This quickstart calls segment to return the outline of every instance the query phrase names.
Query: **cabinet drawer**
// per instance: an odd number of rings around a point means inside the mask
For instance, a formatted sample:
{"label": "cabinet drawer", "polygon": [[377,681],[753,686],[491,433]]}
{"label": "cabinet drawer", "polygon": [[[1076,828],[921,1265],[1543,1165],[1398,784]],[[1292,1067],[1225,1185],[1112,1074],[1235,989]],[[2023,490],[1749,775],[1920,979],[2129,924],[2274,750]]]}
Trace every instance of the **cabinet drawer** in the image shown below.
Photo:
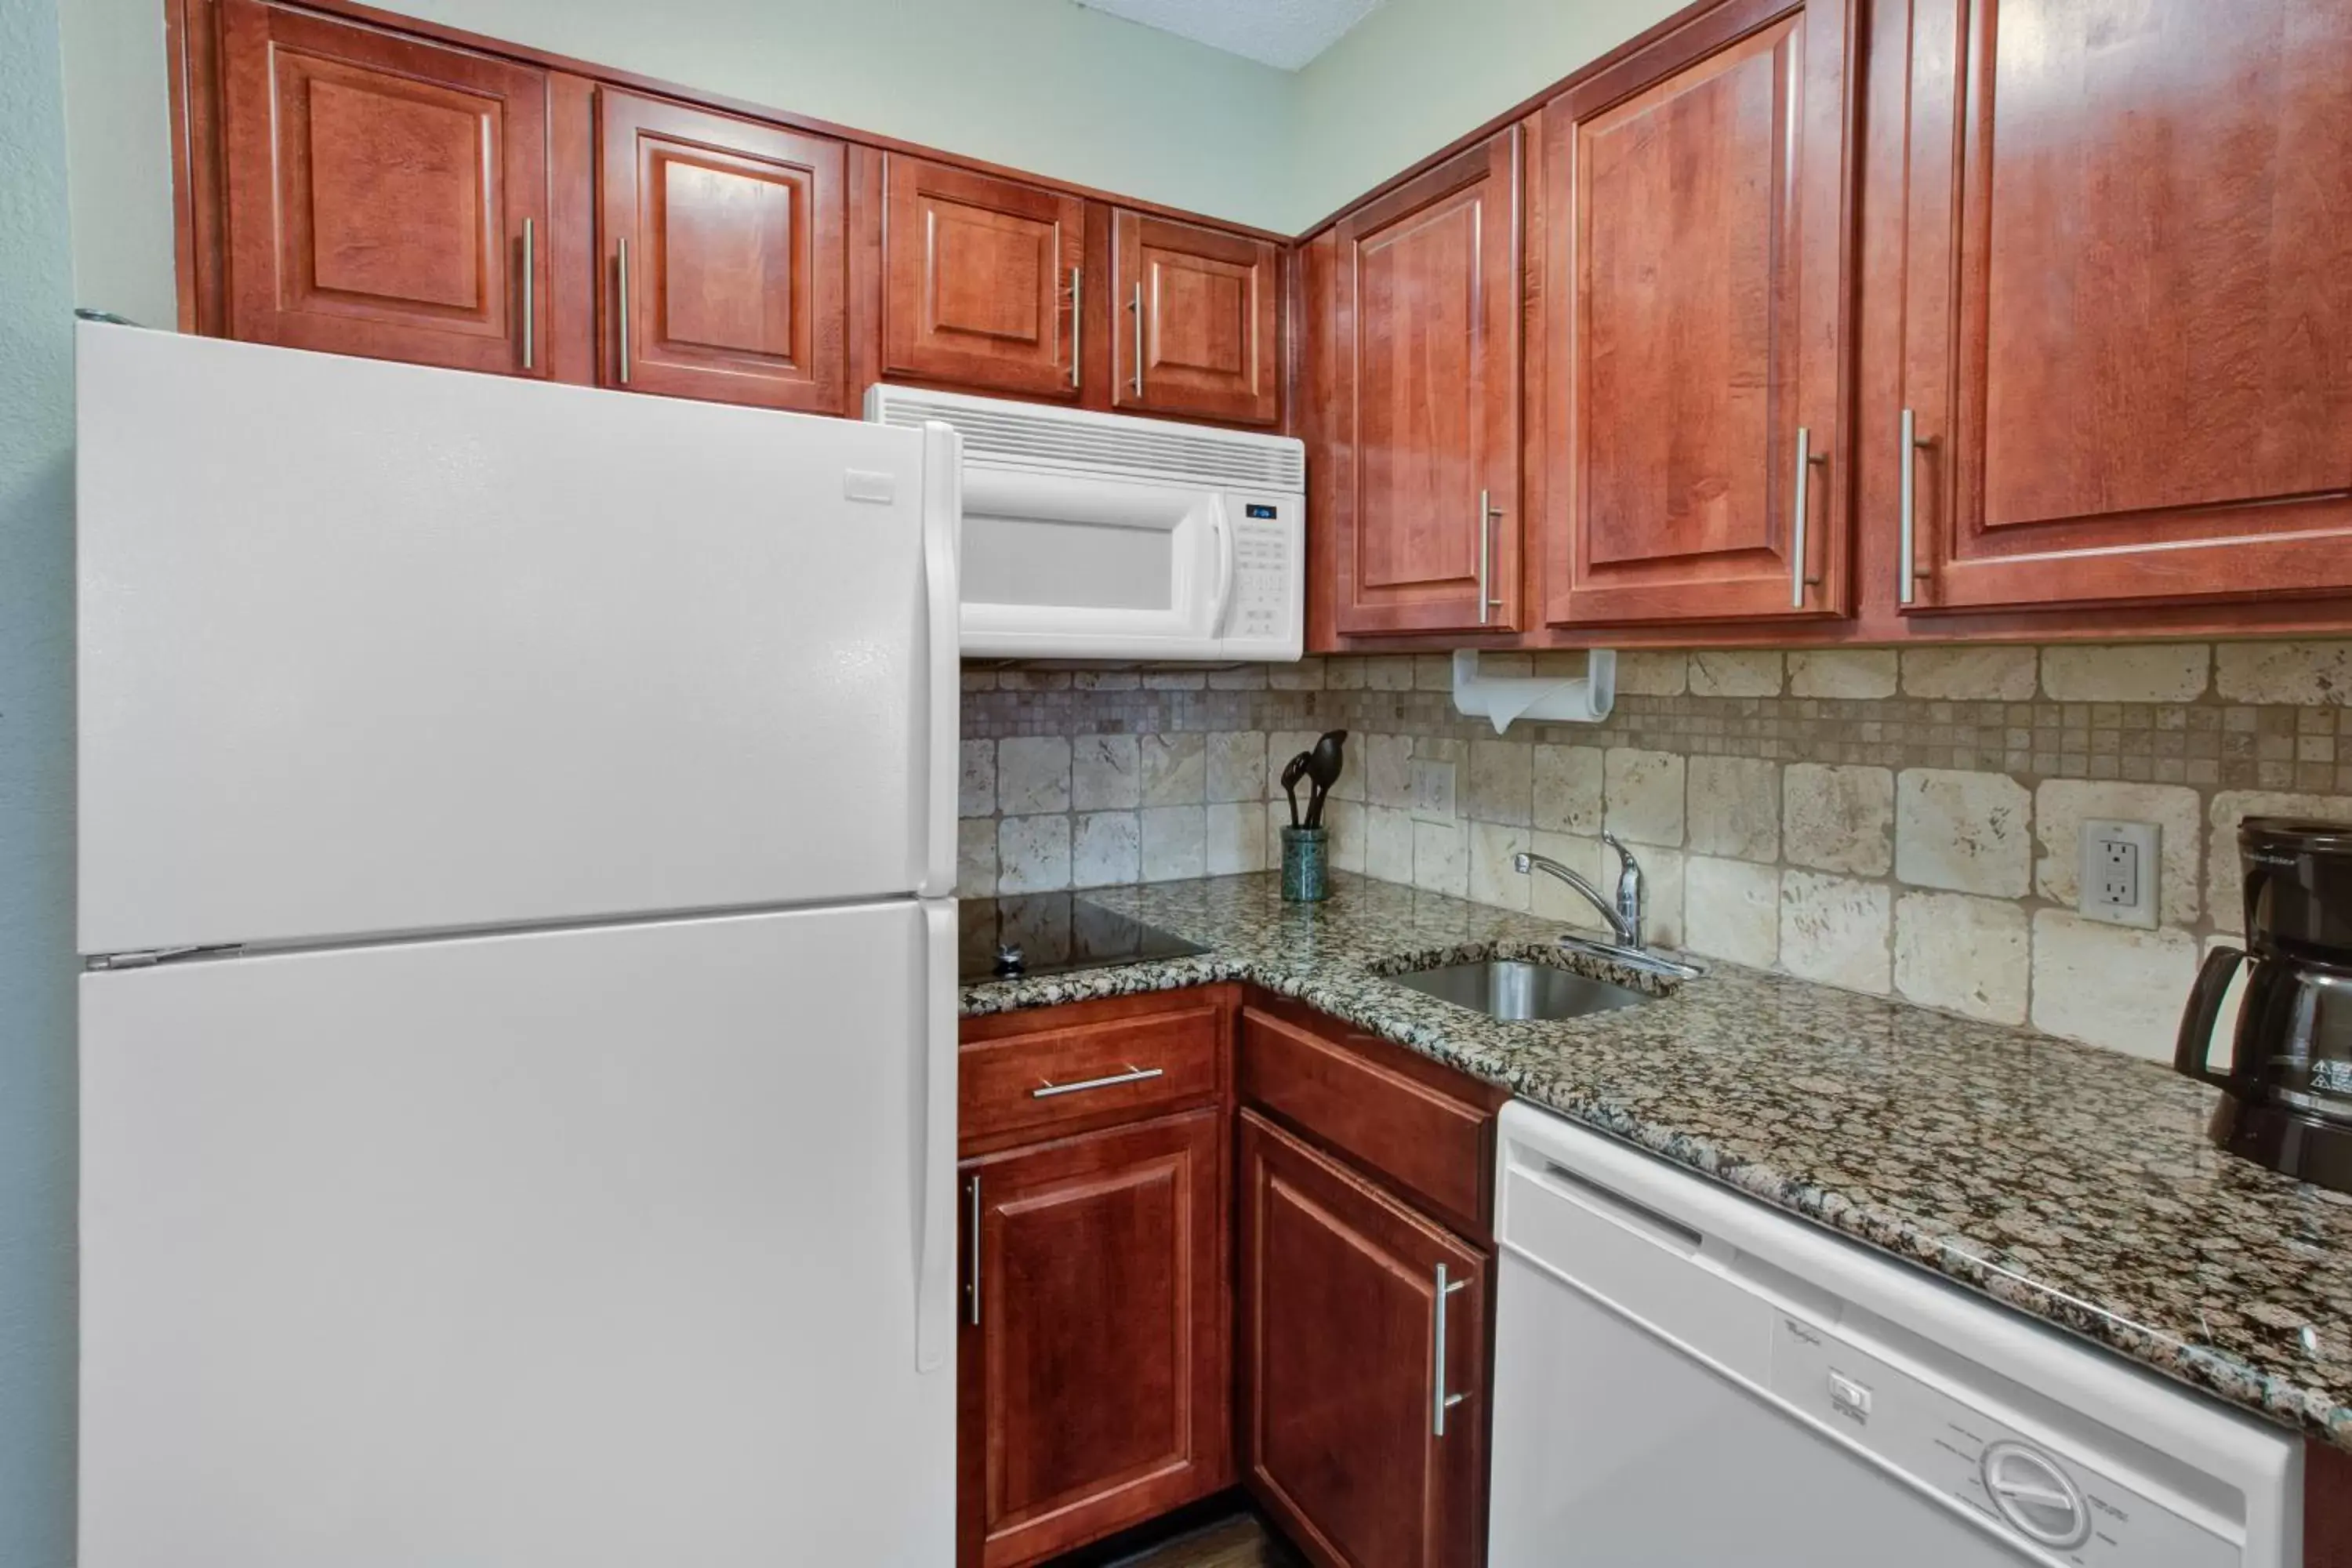
{"label": "cabinet drawer", "polygon": [[1482,1242],[1489,1237],[1493,1113],[1490,1106],[1447,1093],[1340,1041],[1325,1037],[1302,1025],[1252,1006],[1243,1013],[1238,1071],[1241,1095],[1247,1101],[1265,1108],[1403,1189],[1463,1234]]}
{"label": "cabinet drawer", "polygon": [[[1000,1146],[1013,1135],[1053,1133],[1135,1119],[1216,1097],[1223,1088],[1220,1044],[1230,1012],[1216,993],[1193,992],[1139,1012],[1132,1001],[1050,1009],[1035,1015],[1038,1026],[1015,1032],[970,1031],[960,1050],[960,1131],[967,1152],[982,1145]],[[1003,1030],[1003,1020],[978,1021]]]}

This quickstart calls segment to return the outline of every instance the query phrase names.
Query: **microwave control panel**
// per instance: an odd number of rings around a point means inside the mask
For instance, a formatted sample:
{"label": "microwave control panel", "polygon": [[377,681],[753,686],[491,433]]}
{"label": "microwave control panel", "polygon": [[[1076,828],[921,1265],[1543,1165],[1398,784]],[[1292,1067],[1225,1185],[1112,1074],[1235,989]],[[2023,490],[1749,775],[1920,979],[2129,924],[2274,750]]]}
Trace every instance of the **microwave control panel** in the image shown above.
{"label": "microwave control panel", "polygon": [[1298,644],[1302,636],[1303,596],[1299,560],[1303,545],[1299,500],[1240,500],[1233,507],[1234,576],[1230,603],[1221,631],[1223,642]]}

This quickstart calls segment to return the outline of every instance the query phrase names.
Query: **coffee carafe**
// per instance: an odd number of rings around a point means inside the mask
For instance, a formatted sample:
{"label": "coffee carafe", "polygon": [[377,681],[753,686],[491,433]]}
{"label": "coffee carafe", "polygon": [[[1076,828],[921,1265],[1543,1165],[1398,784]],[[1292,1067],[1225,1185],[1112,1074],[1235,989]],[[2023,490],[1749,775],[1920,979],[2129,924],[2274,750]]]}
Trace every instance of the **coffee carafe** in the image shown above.
{"label": "coffee carafe", "polygon": [[[2220,947],[2208,954],[2190,996],[2177,1044],[2175,1068],[2225,1090],[2211,1123],[2211,1135],[2223,1148],[2300,1179],[2352,1193],[2352,825],[2254,816],[2242,821],[2237,837],[2244,875],[2245,951]],[[2210,1067],[2210,1037],[2226,993],[2241,963],[2250,966],[2228,1072]]]}

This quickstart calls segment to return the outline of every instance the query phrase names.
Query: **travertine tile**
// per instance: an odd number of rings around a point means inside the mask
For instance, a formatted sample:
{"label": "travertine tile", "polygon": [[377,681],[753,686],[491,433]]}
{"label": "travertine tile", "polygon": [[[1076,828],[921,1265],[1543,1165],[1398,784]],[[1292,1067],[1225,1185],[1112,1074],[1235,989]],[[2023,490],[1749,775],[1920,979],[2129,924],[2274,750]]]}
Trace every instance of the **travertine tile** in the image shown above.
{"label": "travertine tile", "polygon": [[1123,734],[1080,735],[1073,742],[1072,806],[1080,811],[1133,809],[1140,804],[1139,745],[1135,736]]}
{"label": "travertine tile", "polygon": [[1629,841],[1678,847],[1684,840],[1685,760],[1676,753],[1621,748],[1609,751],[1604,757],[1605,823],[1610,831]]}
{"label": "travertine tile", "polygon": [[1693,854],[1685,866],[1685,945],[1694,952],[1760,968],[1770,968],[1779,957],[1779,870],[1769,866]]}
{"label": "travertine tile", "polygon": [[1460,821],[1443,823],[1416,819],[1412,824],[1412,886],[1428,890],[1462,898],[1467,895],[1469,863],[1466,824]]}
{"label": "travertine tile", "polygon": [[[1366,871],[1368,808],[1360,803],[1334,798],[1327,803],[1324,822],[1329,832],[1328,856],[1333,869],[1362,873]],[[1267,844],[1268,868],[1278,867],[1280,859],[1279,837],[1276,830],[1276,817],[1270,814]],[[1286,821],[1286,805],[1276,807],[1281,821]]]}
{"label": "travertine tile", "polygon": [[2237,835],[2242,820],[2250,816],[2285,816],[2352,824],[2352,796],[2262,791],[2230,790],[2215,794],[2208,808],[2207,879],[2207,912],[2216,930],[2240,932],[2243,928],[2243,876]]}
{"label": "travertine tile", "polygon": [[2042,852],[2035,872],[2039,896],[2070,909],[2076,905],[2080,890],[2080,827],[2085,818],[2151,822],[2159,827],[2158,917],[2161,923],[2186,926],[2197,921],[2202,901],[2199,877],[2204,826],[2198,792],[2182,786],[2103,781],[2053,779],[2042,781],[2035,792],[2035,832]]}
{"label": "travertine tile", "polygon": [[2032,801],[2024,787],[2007,774],[1937,769],[1906,769],[1897,780],[1896,874],[1899,880],[1916,886],[2013,898],[2026,895],[2030,883]]}
{"label": "travertine tile", "polygon": [[1898,991],[1915,1002],[1991,1022],[2021,1025],[2026,1018],[2030,952],[2028,920],[2018,903],[1949,893],[1906,892],[1896,902],[1894,978]]}
{"label": "travertine tile", "polygon": [[961,817],[985,817],[994,814],[996,800],[996,742],[990,740],[965,740],[960,744],[959,813]]}
{"label": "travertine tile", "polygon": [[1205,738],[1198,733],[1146,734],[1139,739],[1140,801],[1147,807],[1200,804],[1205,800]]}
{"label": "travertine tile", "polygon": [[1885,994],[1890,984],[1890,895],[1885,886],[1789,869],[1782,874],[1780,885],[1780,966],[1794,975],[1858,991]]}
{"label": "travertine tile", "polygon": [[1618,654],[1617,689],[1621,694],[1664,696],[1683,695],[1688,689],[1688,656],[1683,651],[1629,650]]}
{"label": "travertine tile", "polygon": [[[1680,851],[1653,847],[1641,847],[1635,852],[1643,870],[1644,915],[1643,941],[1650,945],[1679,948],[1685,942],[1685,858]],[[1604,895],[1613,894],[1617,872],[1615,853],[1605,847],[1604,872],[1608,879],[1599,884]]]}
{"label": "travertine tile", "polygon": [[1329,656],[1319,661],[1325,666],[1325,685],[1332,690],[1362,690],[1367,685],[1366,661],[1362,656]]}
{"label": "travertine tile", "polygon": [[1971,700],[2025,701],[2034,698],[2037,683],[2037,651],[2032,647],[1952,647],[1901,649],[1902,689],[1909,697]]}
{"label": "travertine tile", "polygon": [[1003,817],[998,824],[999,891],[1010,894],[1055,890],[1068,887],[1070,879],[1070,818],[1061,815]]}
{"label": "travertine tile", "polygon": [[1349,738],[1349,770],[1361,770],[1369,805],[1403,808],[1411,803],[1410,763],[1413,747],[1411,736],[1392,734],[1370,734]]}
{"label": "travertine tile", "polygon": [[1264,800],[1266,795],[1268,737],[1264,731],[1213,732],[1206,740],[1206,795],[1211,803]]}
{"label": "travertine tile", "polygon": [[1839,700],[1873,700],[1892,697],[1897,689],[1897,654],[1892,649],[1792,651],[1788,657],[1790,694],[1796,697]]}
{"label": "travertine tile", "polygon": [[1794,865],[1879,877],[1891,868],[1893,854],[1894,775],[1888,768],[1795,763],[1784,770],[1783,854]]}
{"label": "travertine tile", "polygon": [[2064,910],[2043,909],[2033,919],[2032,1021],[2039,1029],[2168,1063],[2185,1002],[2200,959],[2196,940],[2177,929],[2138,930],[2087,920]]}
{"label": "travertine tile", "polygon": [[1297,691],[1323,689],[1327,683],[1327,670],[1323,660],[1310,657],[1290,664],[1271,664],[1265,667],[1267,686],[1273,689]]}
{"label": "travertine tile", "polygon": [[1533,746],[1524,742],[1480,739],[1471,743],[1465,815],[1474,820],[1524,827],[1531,825]]}
{"label": "travertine tile", "polygon": [[1696,852],[1769,862],[1779,857],[1781,806],[1780,764],[1760,759],[1701,754],[1689,759],[1687,789],[1689,847]]}
{"label": "travertine tile", "polygon": [[1710,697],[1757,697],[1780,695],[1783,682],[1783,658],[1778,650],[1702,650],[1690,653],[1686,677],[1690,695]]}
{"label": "travertine tile", "polygon": [[2041,678],[2044,696],[2060,701],[2187,702],[2201,696],[2207,688],[2211,663],[2211,648],[2206,644],[2132,644],[2125,645],[2054,645],[2042,649]]}
{"label": "travertine tile", "polygon": [[1068,811],[1071,805],[1072,750],[1069,740],[1056,736],[1025,736],[1006,739],[999,742],[997,791],[1000,808],[1005,816],[1025,816]]}
{"label": "travertine tile", "polygon": [[1266,867],[1265,814],[1261,802],[1254,798],[1244,802],[1213,803],[1207,806],[1205,826],[1205,871],[1210,876],[1262,870]]}
{"label": "travertine tile", "polygon": [[998,824],[992,817],[962,820],[959,823],[957,889],[959,898],[988,898],[996,895],[998,876]]}
{"label": "travertine tile", "polygon": [[[1534,835],[1534,852],[1559,862],[1582,876],[1607,898],[1613,894],[1617,871],[1617,858],[1598,837],[1538,831]],[[1606,933],[1609,924],[1588,900],[1548,872],[1530,872],[1529,908],[1536,916],[1596,933]]]}
{"label": "travertine tile", "polygon": [[1139,689],[1141,683],[1139,673],[1133,670],[1076,670],[1072,672],[1072,688],[1078,690],[1130,691]]}
{"label": "travertine tile", "polygon": [[1376,805],[1366,807],[1365,855],[1364,874],[1377,879],[1409,885],[1412,882],[1413,823],[1406,810]]}
{"label": "travertine tile", "polygon": [[1140,856],[1142,879],[1147,881],[1161,881],[1205,875],[1205,807],[1198,805],[1186,805],[1148,806],[1140,812]]}
{"label": "travertine tile", "polygon": [[1451,692],[1453,686],[1451,654],[1433,653],[1412,656],[1413,666],[1413,689],[1438,692]]}
{"label": "travertine tile", "polygon": [[1604,752],[1597,746],[1541,744],[1533,748],[1532,823],[1538,830],[1591,836],[1598,833],[1603,825]]}
{"label": "travertine tile", "polygon": [[1413,685],[1413,657],[1409,655],[1367,656],[1365,661],[1366,685],[1369,689],[1386,691],[1411,690]]}
{"label": "travertine tile", "polygon": [[1206,688],[1206,676],[1204,671],[1178,668],[1161,668],[1141,671],[1141,687],[1148,690],[1201,690]]}
{"label": "travertine tile", "polygon": [[2330,706],[2352,705],[2352,641],[2300,641],[2222,644],[2216,648],[2216,684],[2220,696],[2231,702]]}
{"label": "travertine tile", "polygon": [[1140,878],[1139,816],[1132,809],[1080,814],[1075,819],[1072,839],[1071,880],[1073,887],[1086,888],[1132,883]]}
{"label": "travertine tile", "polygon": [[1530,908],[1530,879],[1514,870],[1513,857],[1532,847],[1533,831],[1527,826],[1473,820],[1469,826],[1469,868],[1468,897],[1477,902],[1522,910]]}
{"label": "travertine tile", "polygon": [[1207,689],[1211,690],[1265,690],[1271,685],[1269,667],[1256,663],[1246,663],[1225,668],[1213,668],[1206,671]]}

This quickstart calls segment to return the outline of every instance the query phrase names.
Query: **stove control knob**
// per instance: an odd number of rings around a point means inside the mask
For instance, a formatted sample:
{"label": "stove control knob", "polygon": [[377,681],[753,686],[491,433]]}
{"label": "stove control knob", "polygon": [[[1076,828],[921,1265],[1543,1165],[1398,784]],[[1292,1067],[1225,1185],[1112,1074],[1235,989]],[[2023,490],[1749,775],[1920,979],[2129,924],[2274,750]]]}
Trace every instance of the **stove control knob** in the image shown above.
{"label": "stove control knob", "polygon": [[1021,945],[1006,943],[998,947],[994,969],[996,974],[1007,977],[1017,976],[1025,971],[1025,954]]}
{"label": "stove control knob", "polygon": [[2077,1487],[2054,1460],[2027,1445],[2004,1440],[1987,1447],[1981,1463],[1981,1478],[1995,1508],[2005,1521],[2035,1543],[2063,1552],[2080,1545],[2089,1535],[2092,1516]]}

